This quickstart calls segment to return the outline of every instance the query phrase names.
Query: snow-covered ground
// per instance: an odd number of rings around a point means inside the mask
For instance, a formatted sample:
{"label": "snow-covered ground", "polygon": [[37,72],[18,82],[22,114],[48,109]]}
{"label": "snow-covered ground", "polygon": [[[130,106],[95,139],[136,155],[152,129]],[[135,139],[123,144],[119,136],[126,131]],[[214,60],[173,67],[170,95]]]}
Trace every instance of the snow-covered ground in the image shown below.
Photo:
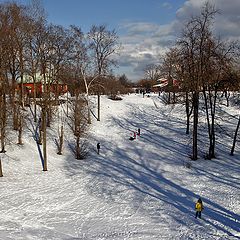
{"label": "snow-covered ground", "polygon": [[[151,240],[172,239],[240,239],[240,151],[237,147],[235,156],[230,157],[231,138],[225,134],[219,135],[217,147],[217,159],[211,160],[205,160],[201,155],[207,145],[207,139],[200,141],[200,159],[193,162],[188,159],[191,152],[191,138],[185,134],[184,106],[167,106],[163,104],[156,94],[145,98],[140,95],[131,94],[124,96],[122,101],[113,101],[101,96],[101,121],[93,120],[90,130],[89,145],[89,157],[84,160],[76,160],[66,145],[62,156],[57,155],[53,137],[48,137],[48,171],[43,172],[30,124],[28,133],[24,137],[24,146],[15,145],[8,146],[6,153],[1,155],[4,176],[0,180],[1,189],[0,202],[0,239],[7,240],[48,240],[135,239]],[[222,113],[220,118],[222,129],[233,129],[237,122]],[[203,219],[195,219],[195,202],[201,196],[205,208],[203,212]],[[128,139],[139,127],[142,135],[133,141]],[[96,153],[96,145],[99,141],[101,145],[100,154]],[[72,133],[65,132],[66,143]]]}

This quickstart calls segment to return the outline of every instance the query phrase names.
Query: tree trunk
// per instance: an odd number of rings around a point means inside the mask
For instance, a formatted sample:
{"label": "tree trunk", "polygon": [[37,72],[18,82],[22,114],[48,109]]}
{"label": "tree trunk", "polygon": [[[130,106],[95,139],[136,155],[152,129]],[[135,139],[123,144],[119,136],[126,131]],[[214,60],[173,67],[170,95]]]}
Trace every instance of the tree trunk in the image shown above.
{"label": "tree trunk", "polygon": [[227,107],[229,107],[229,104],[230,92],[229,93],[226,89],[224,92],[225,92],[225,96],[227,103]]}
{"label": "tree trunk", "polygon": [[238,123],[235,131],[233,143],[231,151],[230,155],[231,154],[233,157],[234,153],[235,147],[237,139],[238,132],[240,125],[240,117],[239,115]]}
{"label": "tree trunk", "polygon": [[7,109],[6,104],[6,95],[3,89],[3,93],[0,100],[1,101],[0,122],[0,133],[1,147],[1,151],[0,151],[1,153],[5,153],[6,152],[5,149],[5,145],[6,131],[6,127],[7,117],[6,113]]}
{"label": "tree trunk", "polygon": [[61,130],[59,136],[59,146],[58,153],[56,154],[62,155],[63,143],[63,133],[64,135],[63,130],[63,126],[61,126]]}
{"label": "tree trunk", "polygon": [[25,94],[23,82],[23,50],[21,45],[19,51],[20,69],[20,73],[21,85],[20,98],[19,105],[21,102],[21,105],[24,109],[25,105],[25,98],[24,100]]}
{"label": "tree trunk", "polygon": [[43,166],[43,171],[47,171],[47,143],[46,134],[47,126],[46,111],[46,104],[44,101],[43,112],[42,124],[43,130],[43,159],[44,157]]}
{"label": "tree trunk", "polygon": [[86,77],[84,72],[82,68],[81,71],[82,73],[85,86],[86,94],[87,105],[88,117],[88,124],[91,124],[91,115],[90,111],[89,96],[89,87],[87,83]]}
{"label": "tree trunk", "polygon": [[49,82],[47,85],[47,93],[44,95],[46,96],[48,100],[46,106],[46,115],[47,123],[46,121],[47,127],[50,127],[52,116],[52,108],[51,93],[51,86]]}
{"label": "tree trunk", "polygon": [[17,107],[15,101],[15,96],[13,100],[14,101],[13,104],[13,128],[14,130],[18,130],[18,114]]}
{"label": "tree trunk", "polygon": [[88,124],[91,124],[91,115],[89,102],[89,98],[87,96],[87,101],[88,115]]}
{"label": "tree trunk", "polygon": [[42,145],[42,144],[43,140],[42,142],[43,138],[43,131],[41,126],[39,129],[39,133],[38,144],[41,145]]}
{"label": "tree trunk", "polygon": [[22,140],[22,136],[23,124],[23,118],[21,115],[19,118],[19,127],[18,132],[19,130],[18,137],[18,144],[21,145],[23,144]]}
{"label": "tree trunk", "polygon": [[36,76],[34,76],[33,81],[33,95],[34,109],[34,122],[37,122],[37,111],[36,96],[37,98],[36,91],[37,91],[36,88],[37,87],[36,84],[37,86],[36,81]]}
{"label": "tree trunk", "polygon": [[209,138],[210,145],[209,150],[209,159],[215,158],[215,118],[213,114],[212,115],[211,130],[211,134]]}
{"label": "tree trunk", "polygon": [[0,159],[0,177],[3,177],[2,167],[1,158]]}
{"label": "tree trunk", "polygon": [[100,93],[98,93],[98,116],[97,121],[100,121]]}
{"label": "tree trunk", "polygon": [[46,80],[46,66],[44,65],[45,63],[43,65],[43,77],[44,81],[43,90],[43,94],[42,111],[42,131],[43,149],[43,171],[47,171],[47,132],[46,134],[47,128],[47,117],[48,99],[47,83]]}
{"label": "tree trunk", "polygon": [[[210,159],[215,158],[215,109],[216,105],[217,89],[214,92],[214,97],[210,88],[208,91],[208,97],[204,88],[203,90],[204,98],[205,102],[206,114],[208,127],[209,145],[209,149],[208,154],[205,158]],[[210,110],[210,115],[209,113]]]}
{"label": "tree trunk", "polygon": [[189,134],[190,124],[190,115],[187,115],[187,121],[186,134]]}
{"label": "tree trunk", "polygon": [[6,152],[5,147],[5,127],[3,124],[1,127],[1,149],[0,153],[5,153]]}
{"label": "tree trunk", "polygon": [[80,138],[79,133],[76,137],[76,159],[80,160],[81,159],[81,155],[80,142]]}
{"label": "tree trunk", "polygon": [[198,92],[194,92],[193,95],[193,145],[192,160],[197,160],[198,156],[198,116],[199,100],[199,96]]}
{"label": "tree trunk", "polygon": [[186,115],[187,119],[185,120],[187,120],[186,133],[187,134],[189,134],[190,126],[190,117],[192,113],[192,108],[193,110],[192,106],[190,111],[189,95],[189,94],[190,93],[186,92]]}
{"label": "tree trunk", "polygon": [[67,118],[69,115],[69,91],[67,91],[67,108],[66,113],[67,111]]}

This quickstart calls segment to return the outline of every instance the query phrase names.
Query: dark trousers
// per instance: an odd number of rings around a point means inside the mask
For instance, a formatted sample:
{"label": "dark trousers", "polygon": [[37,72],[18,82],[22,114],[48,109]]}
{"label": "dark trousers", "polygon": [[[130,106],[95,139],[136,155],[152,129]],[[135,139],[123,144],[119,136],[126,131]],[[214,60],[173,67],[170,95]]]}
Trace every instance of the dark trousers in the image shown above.
{"label": "dark trousers", "polygon": [[196,211],[196,216],[194,217],[198,218],[197,217],[201,218],[201,211]]}

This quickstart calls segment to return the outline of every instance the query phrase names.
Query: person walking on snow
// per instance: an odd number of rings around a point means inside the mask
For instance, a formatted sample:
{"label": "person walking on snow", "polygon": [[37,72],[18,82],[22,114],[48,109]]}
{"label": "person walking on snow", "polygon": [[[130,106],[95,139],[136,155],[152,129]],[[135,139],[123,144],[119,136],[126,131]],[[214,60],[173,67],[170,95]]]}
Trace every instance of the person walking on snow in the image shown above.
{"label": "person walking on snow", "polygon": [[100,143],[97,143],[97,152],[99,155],[100,147]]}
{"label": "person walking on snow", "polygon": [[137,135],[140,136],[140,128],[138,128],[138,130]]}
{"label": "person walking on snow", "polygon": [[199,198],[198,201],[197,201],[195,206],[196,212],[195,218],[199,217],[201,220],[201,213],[204,208],[203,205],[201,198]]}

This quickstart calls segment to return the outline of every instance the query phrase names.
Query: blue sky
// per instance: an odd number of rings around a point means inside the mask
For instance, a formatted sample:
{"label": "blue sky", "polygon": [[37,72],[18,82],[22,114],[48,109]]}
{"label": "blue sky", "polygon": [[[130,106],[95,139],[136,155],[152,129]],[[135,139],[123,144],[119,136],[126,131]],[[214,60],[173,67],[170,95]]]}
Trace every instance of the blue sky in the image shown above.
{"label": "blue sky", "polygon": [[42,2],[48,14],[49,21],[52,22],[67,26],[71,24],[82,26],[83,30],[88,31],[91,25],[96,24],[106,24],[112,28],[118,29],[121,24],[125,22],[150,22],[164,24],[172,20],[175,16],[176,11],[184,2],[184,0],[161,1],[157,0],[43,0]]}
{"label": "blue sky", "polygon": [[[114,72],[119,75],[125,73],[130,80],[135,81],[144,77],[144,69],[146,65],[159,62],[161,55],[169,49],[175,41],[180,32],[182,26],[181,23],[192,15],[199,13],[201,7],[205,0],[41,0],[42,4],[47,13],[47,18],[49,22],[67,27],[72,24],[81,27],[84,33],[88,32],[91,26],[105,24],[109,30],[116,30],[123,48],[118,58],[119,66]],[[223,37],[238,40],[240,39],[240,0],[210,0],[221,12],[216,21],[215,27],[216,33]],[[16,0],[16,2],[23,3],[29,3],[29,0]]]}

